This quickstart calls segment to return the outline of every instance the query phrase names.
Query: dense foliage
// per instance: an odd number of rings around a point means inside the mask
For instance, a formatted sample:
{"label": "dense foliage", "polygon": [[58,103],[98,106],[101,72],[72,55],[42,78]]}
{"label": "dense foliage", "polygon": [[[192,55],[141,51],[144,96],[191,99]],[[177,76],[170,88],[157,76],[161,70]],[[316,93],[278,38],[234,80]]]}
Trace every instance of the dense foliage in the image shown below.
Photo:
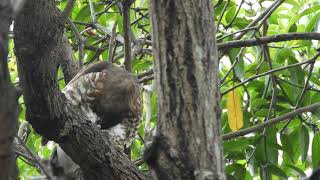
{"label": "dense foliage", "polygon": [[[220,55],[221,99],[221,127],[223,135],[241,129],[248,128],[320,101],[319,65],[316,60],[318,56],[318,41],[303,40],[299,37],[289,41],[273,42],[267,44],[257,43],[258,45],[250,47],[246,45],[236,48],[219,48],[222,43],[237,40],[256,39],[260,37],[299,32],[317,32],[320,12],[320,2],[316,0],[277,0],[273,1],[263,0],[214,0],[214,14],[217,30],[216,36]],[[320,114],[318,110],[314,110],[309,113],[304,113],[289,117],[289,121],[283,121],[267,127],[256,129],[246,136],[229,138],[224,140],[224,152],[226,164],[226,172],[228,179],[252,179],[259,176],[264,179],[283,178],[293,177],[297,179],[311,173],[315,169],[320,166],[320,147],[319,120]],[[70,16],[70,21],[66,26],[66,35],[75,52],[75,58],[85,65],[98,60],[106,60],[122,66],[124,62],[123,19],[122,15],[123,7],[118,1],[99,1],[77,0]],[[152,67],[153,63],[148,5],[148,0],[136,0],[130,8],[130,21],[132,48],[132,72],[137,75],[144,88],[144,114],[142,123],[139,130],[139,135],[131,146],[131,157],[142,170],[149,170],[141,158],[143,151],[145,134],[150,134],[156,123],[157,112],[156,99],[152,82],[153,76]],[[45,147],[41,147],[41,137],[32,130],[26,142],[29,149],[42,158],[49,158],[53,148],[52,142]],[[17,160],[21,179],[28,179],[39,174],[38,169],[26,159],[20,156]],[[12,81],[18,84],[17,72],[12,39],[10,45],[9,67]],[[21,122],[25,120],[25,108],[21,97],[20,101],[22,108],[19,118]],[[56,1],[58,8],[63,9],[68,4],[66,0]],[[59,72],[59,84],[62,89],[65,85],[62,73]],[[237,115],[243,114],[242,118],[230,120],[233,109]]]}

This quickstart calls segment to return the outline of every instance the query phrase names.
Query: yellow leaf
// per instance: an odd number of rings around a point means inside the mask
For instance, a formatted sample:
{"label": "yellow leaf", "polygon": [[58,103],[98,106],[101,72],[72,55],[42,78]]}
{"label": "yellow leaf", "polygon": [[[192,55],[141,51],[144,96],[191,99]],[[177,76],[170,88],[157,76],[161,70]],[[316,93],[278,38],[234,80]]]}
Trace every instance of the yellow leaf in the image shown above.
{"label": "yellow leaf", "polygon": [[239,130],[239,129],[243,127],[243,112],[241,108],[241,101],[240,96],[237,90],[233,90],[229,92],[227,98],[227,107],[228,121],[230,129],[234,132]]}

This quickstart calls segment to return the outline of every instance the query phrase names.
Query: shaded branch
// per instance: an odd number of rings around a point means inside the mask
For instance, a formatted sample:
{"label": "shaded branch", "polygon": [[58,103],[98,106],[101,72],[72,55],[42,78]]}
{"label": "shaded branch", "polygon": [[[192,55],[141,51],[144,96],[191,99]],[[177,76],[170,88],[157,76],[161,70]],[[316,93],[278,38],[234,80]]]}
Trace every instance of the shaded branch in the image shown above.
{"label": "shaded branch", "polygon": [[128,72],[132,72],[132,64],[131,47],[131,39],[130,35],[131,31],[130,24],[130,4],[125,1],[122,3],[123,7],[123,15],[122,13],[123,21],[123,28],[124,46],[124,60],[125,58],[124,64],[125,68]]}
{"label": "shaded branch", "polygon": [[12,149],[12,145],[14,137],[17,131],[17,127],[18,117],[19,110],[17,93],[11,83],[10,78],[8,67],[8,38],[10,25],[11,25],[14,12],[13,2],[7,0],[3,0],[0,4],[0,15],[1,19],[0,24],[0,125],[0,167],[1,171],[0,175],[0,179],[18,179],[18,172],[16,166],[14,154]]}
{"label": "shaded branch", "polygon": [[64,10],[63,9],[62,16],[65,16],[63,17],[68,18],[69,15],[73,8],[75,1],[76,0],[68,0],[67,4]]}
{"label": "shaded branch", "polygon": [[[62,49],[60,56],[61,54],[61,63],[60,63],[64,78],[66,84],[77,74],[80,69],[80,64],[77,64],[74,56],[74,52],[73,52],[72,48],[68,42],[67,37],[65,36],[63,36],[61,44],[61,51]],[[80,54],[79,55],[79,61],[80,59]],[[80,50],[78,51],[80,52]]]}

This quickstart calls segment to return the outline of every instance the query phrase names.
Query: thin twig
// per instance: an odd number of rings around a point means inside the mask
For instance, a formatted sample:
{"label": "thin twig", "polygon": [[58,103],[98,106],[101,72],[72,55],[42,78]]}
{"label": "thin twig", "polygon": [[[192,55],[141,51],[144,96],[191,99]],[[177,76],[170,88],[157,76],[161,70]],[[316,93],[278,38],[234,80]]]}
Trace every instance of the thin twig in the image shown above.
{"label": "thin twig", "polygon": [[282,67],[265,72],[251,77],[232,87],[222,93],[222,95],[224,95],[230,91],[251,81],[257,78],[270,74],[287,69],[291,68],[305,64],[311,63],[312,62],[316,60],[320,55],[320,53],[317,53],[314,57],[309,60],[306,61],[293,64],[283,67]]}
{"label": "thin twig", "polygon": [[235,14],[232,19],[225,27],[225,29],[226,29],[230,28],[237,16],[240,11],[241,8],[244,2],[244,0],[242,0]]}
{"label": "thin twig", "polygon": [[[112,32],[108,29],[105,27],[99,24],[92,24],[92,27],[97,29],[101,31],[110,36],[112,35]],[[115,39],[122,44],[124,44],[124,39],[121,35],[117,34]]]}
{"label": "thin twig", "polygon": [[134,25],[135,24],[144,18],[146,18],[149,14],[149,12],[146,12],[146,13],[140,16],[140,17],[136,19],[132,22],[131,21],[131,25]]}
{"label": "thin twig", "polygon": [[[284,1],[285,0],[278,0],[274,2],[269,8],[265,9],[266,10],[262,13],[245,28],[247,28],[251,27],[256,26],[257,23],[263,19],[265,19],[269,17]],[[239,34],[235,37],[235,40],[238,40],[242,38],[246,33],[247,32],[243,32]]]}
{"label": "thin twig", "polygon": [[242,29],[238,31],[228,34],[219,38],[217,38],[217,41],[219,41],[226,38],[239,33],[248,31],[256,29],[258,27],[250,27],[248,28]]}
{"label": "thin twig", "polygon": [[96,16],[94,8],[93,0],[89,0],[89,4],[90,10],[91,15],[92,23],[96,23]]}
{"label": "thin twig", "polygon": [[[303,88],[300,95],[294,108],[295,111],[299,106],[299,105],[301,102],[305,94],[308,89],[309,83],[310,77],[311,79],[313,69],[314,67],[315,61],[314,61],[310,63],[310,66],[309,73],[306,80]],[[288,126],[291,122],[291,120],[289,120],[282,129],[280,133],[282,133]]]}
{"label": "thin twig", "polygon": [[228,4],[229,6],[230,0],[228,0],[225,5],[219,18],[217,22],[217,27],[216,25],[218,31],[218,29],[220,24],[225,12],[226,12],[227,8]]}
{"label": "thin twig", "polygon": [[111,1],[113,2],[109,2],[111,3],[109,4],[105,7],[103,11],[99,12],[96,13],[96,18],[98,18],[105,13],[108,12],[108,11],[113,5],[117,3],[116,1]]}
{"label": "thin twig", "polygon": [[114,50],[113,47],[115,43],[116,32],[117,28],[117,21],[115,21],[113,27],[112,32],[109,43],[109,59],[108,57],[109,62],[113,62],[113,55],[114,57],[113,50]]}
{"label": "thin twig", "polygon": [[68,18],[67,20],[67,24],[68,23],[76,38],[78,42],[78,58],[79,68],[81,69],[83,65],[84,51],[84,47],[85,41],[82,36],[77,29],[74,23]]}
{"label": "thin twig", "polygon": [[231,72],[233,71],[236,65],[239,61],[239,56],[244,50],[244,48],[242,48],[236,56],[236,58],[234,59],[236,59],[233,63],[230,68],[226,73],[222,79],[220,80],[220,84],[224,84],[223,83]]}
{"label": "thin twig", "polygon": [[[295,84],[291,82],[284,79],[279,78],[281,77],[276,77],[278,81],[279,80],[292,86],[302,89],[305,87],[303,86],[301,86],[297,84]],[[320,90],[318,89],[313,88],[309,87],[308,86],[308,90],[313,91],[320,93]]]}
{"label": "thin twig", "polygon": [[296,109],[298,108],[305,94],[308,89],[310,78],[311,78],[314,67],[315,61],[314,61],[310,63],[310,67],[308,75],[304,85],[303,90],[302,90],[297,102],[295,108]]}
{"label": "thin twig", "polygon": [[34,161],[42,172],[45,174],[48,179],[48,180],[52,180],[53,178],[46,170],[42,163],[38,160],[40,159],[36,157],[37,156],[33,154],[30,150],[23,142],[20,138],[21,137],[16,136],[16,138],[18,141],[20,145],[22,145],[29,155],[30,157],[34,159]]}
{"label": "thin twig", "polygon": [[[273,74],[270,75],[272,86],[272,91],[271,102],[268,111],[267,118],[264,120],[267,121],[271,118],[269,117],[273,117],[272,114],[272,110],[273,108],[276,104],[276,93],[277,89],[276,84],[276,76]],[[263,45],[262,47],[264,51],[264,58],[268,63],[269,69],[272,70],[273,68],[271,59],[270,54],[269,47],[268,49],[267,45]],[[267,34],[268,26],[268,24],[264,22],[263,35]],[[266,133],[266,129],[264,129],[264,133]]]}

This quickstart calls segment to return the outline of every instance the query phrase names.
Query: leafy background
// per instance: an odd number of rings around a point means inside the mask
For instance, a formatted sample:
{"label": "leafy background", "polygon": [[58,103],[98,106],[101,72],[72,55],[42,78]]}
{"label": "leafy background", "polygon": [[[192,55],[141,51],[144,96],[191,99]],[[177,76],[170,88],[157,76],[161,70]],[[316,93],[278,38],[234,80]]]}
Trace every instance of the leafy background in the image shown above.
{"label": "leafy background", "polygon": [[[320,70],[318,61],[286,69],[251,80],[236,89],[240,99],[227,98],[227,91],[236,85],[258,74],[264,73],[276,68],[283,67],[310,59],[317,53],[318,41],[295,40],[268,44],[268,46],[259,46],[231,49],[227,51],[220,51],[220,72],[222,97],[221,104],[222,113],[221,118],[222,130],[224,134],[231,132],[232,121],[228,120],[228,113],[233,110],[227,109],[227,104],[236,101],[240,101],[237,111],[243,113],[243,119],[235,119],[243,124],[241,129],[250,127],[294,110],[320,101],[320,82],[319,78]],[[223,142],[227,178],[240,180],[261,179],[298,179],[310,174],[313,170],[320,166],[320,157],[319,110],[308,113],[304,113],[292,119],[289,124],[282,122],[262,130]],[[276,1],[258,0],[214,0],[214,18],[216,23],[218,43],[236,40],[237,32],[246,30],[246,34],[240,39],[246,39],[295,32],[318,32],[320,13],[320,0],[286,0],[267,18],[261,21],[253,28],[246,29],[251,22]],[[144,111],[143,122],[140,127],[139,134],[131,146],[131,157],[142,170],[149,170],[141,158],[143,151],[146,134],[150,134],[156,123],[157,113],[156,97],[152,81],[152,70],[153,59],[151,51],[150,25],[148,5],[148,0],[136,0],[130,10],[131,29],[136,41],[144,42],[139,52],[134,56],[133,65],[133,73],[139,77],[144,89]],[[84,41],[84,65],[99,60],[108,60],[110,35],[100,29],[93,28],[89,0],[77,0],[70,17]],[[93,1],[97,22],[111,32],[117,22],[116,34],[123,35],[121,10],[117,1]],[[27,147],[41,158],[49,158],[55,144],[50,142],[47,146],[41,147],[41,137],[32,130],[26,142]],[[39,175],[38,169],[34,167],[25,159],[19,156],[17,160],[21,179],[30,179],[30,177]],[[12,82],[19,84],[14,53],[12,34],[10,41],[9,67]],[[70,25],[66,24],[66,34],[78,60],[79,42]],[[123,44],[118,42],[113,45],[114,63],[120,66],[123,65]],[[22,97],[19,101],[22,108],[19,118],[20,122],[25,121],[25,108]],[[66,0],[56,1],[58,8],[63,9],[67,2]],[[59,84],[62,89],[65,85],[62,74],[59,70]]]}

